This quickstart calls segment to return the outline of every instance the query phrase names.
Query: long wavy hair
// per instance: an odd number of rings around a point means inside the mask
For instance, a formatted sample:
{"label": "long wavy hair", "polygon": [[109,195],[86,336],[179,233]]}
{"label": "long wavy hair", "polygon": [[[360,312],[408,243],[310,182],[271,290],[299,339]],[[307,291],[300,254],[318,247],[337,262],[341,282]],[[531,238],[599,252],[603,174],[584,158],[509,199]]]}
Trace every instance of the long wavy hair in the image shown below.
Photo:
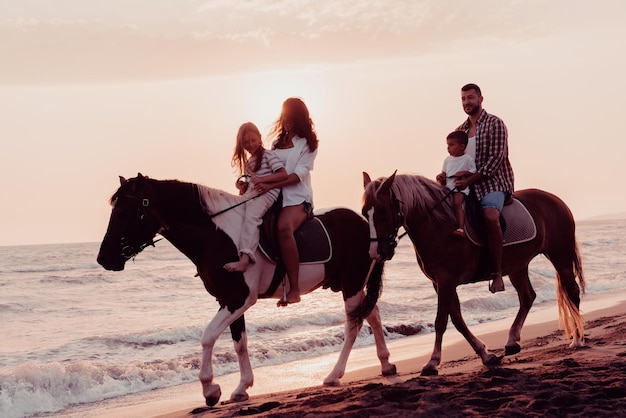
{"label": "long wavy hair", "polygon": [[239,175],[245,174],[245,170],[248,164],[249,159],[248,154],[243,145],[243,140],[248,133],[251,133],[257,136],[261,142],[261,146],[258,147],[254,155],[255,159],[255,167],[252,168],[254,172],[259,171],[262,161],[263,154],[265,150],[262,143],[262,136],[257,126],[251,122],[245,122],[240,127],[237,134],[234,152],[232,159],[231,164],[237,171]]}
{"label": "long wavy hair", "polygon": [[306,139],[310,151],[312,152],[316,150],[318,146],[318,140],[313,121],[310,116],[308,108],[301,98],[292,97],[285,100],[282,106],[281,114],[274,124],[270,132],[270,137],[276,137],[272,147],[274,149],[279,149],[285,146],[288,133],[289,133],[285,127],[287,121],[286,117],[290,118],[293,125],[292,131],[300,137]]}

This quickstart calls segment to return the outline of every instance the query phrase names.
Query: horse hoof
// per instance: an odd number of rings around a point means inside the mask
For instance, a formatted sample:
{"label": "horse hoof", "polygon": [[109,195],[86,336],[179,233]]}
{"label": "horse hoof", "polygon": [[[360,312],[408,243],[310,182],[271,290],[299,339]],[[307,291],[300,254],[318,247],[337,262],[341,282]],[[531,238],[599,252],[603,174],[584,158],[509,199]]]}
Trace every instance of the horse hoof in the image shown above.
{"label": "horse hoof", "polygon": [[511,355],[518,354],[521,350],[521,346],[518,344],[514,344],[516,345],[509,346],[505,346],[505,356],[509,356]]}
{"label": "horse hoof", "polygon": [[234,392],[231,396],[230,401],[233,402],[241,402],[245,401],[249,399],[249,395],[246,393],[240,393],[236,394]]}
{"label": "horse hoof", "polygon": [[340,386],[340,380],[337,378],[327,378],[323,381],[323,385],[326,386]]}
{"label": "horse hoof", "polygon": [[219,396],[212,396],[210,397],[206,397],[205,399],[206,405],[210,407],[215,406],[218,402],[220,398]]}
{"label": "horse hoof", "polygon": [[574,337],[569,347],[570,348],[575,349],[584,347],[584,340]]}
{"label": "horse hoof", "polygon": [[397,370],[396,366],[392,364],[391,367],[391,368],[382,371],[382,375],[385,376],[392,376],[397,374]]}
{"label": "horse hoof", "polygon": [[502,363],[503,356],[497,356],[493,354],[491,354],[488,360],[483,363],[485,366],[489,367],[493,367],[500,366]]}
{"label": "horse hoof", "polygon": [[421,376],[437,376],[438,374],[438,369],[428,368],[423,368],[421,372]]}
{"label": "horse hoof", "polygon": [[212,390],[210,390],[211,394],[205,396],[205,401],[207,406],[211,407],[217,404],[221,396],[221,389],[219,385],[213,385]]}

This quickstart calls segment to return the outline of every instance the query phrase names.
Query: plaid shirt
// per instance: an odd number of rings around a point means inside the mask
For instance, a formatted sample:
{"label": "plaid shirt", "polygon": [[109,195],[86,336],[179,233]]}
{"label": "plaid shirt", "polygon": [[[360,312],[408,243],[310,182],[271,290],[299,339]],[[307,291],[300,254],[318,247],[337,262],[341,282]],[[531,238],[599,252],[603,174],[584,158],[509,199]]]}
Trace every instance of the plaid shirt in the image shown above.
{"label": "plaid shirt", "polygon": [[[484,177],[473,185],[478,199],[481,200],[486,194],[496,191],[500,191],[512,194],[514,190],[514,174],[508,158],[508,136],[507,129],[504,123],[501,119],[494,115],[489,114],[483,109],[476,123],[476,152],[475,161],[477,169]],[[469,118],[456,129],[468,132],[470,125]]]}

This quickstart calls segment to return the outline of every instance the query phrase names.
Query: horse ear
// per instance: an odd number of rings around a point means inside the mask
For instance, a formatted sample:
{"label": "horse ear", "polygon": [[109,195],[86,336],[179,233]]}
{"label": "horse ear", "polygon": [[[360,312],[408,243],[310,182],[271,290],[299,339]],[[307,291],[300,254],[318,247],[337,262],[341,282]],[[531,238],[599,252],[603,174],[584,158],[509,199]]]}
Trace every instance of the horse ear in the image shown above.
{"label": "horse ear", "polygon": [[371,184],[371,179],[368,173],[364,172],[363,173],[363,184],[365,189],[370,182]]}
{"label": "horse ear", "polygon": [[123,176],[119,176],[120,184],[121,185],[123,185],[126,181],[126,180]]}
{"label": "horse ear", "polygon": [[386,191],[390,189],[395,179],[395,178],[397,171],[396,169],[393,174],[388,178],[384,181],[380,188],[381,191],[384,190]]}

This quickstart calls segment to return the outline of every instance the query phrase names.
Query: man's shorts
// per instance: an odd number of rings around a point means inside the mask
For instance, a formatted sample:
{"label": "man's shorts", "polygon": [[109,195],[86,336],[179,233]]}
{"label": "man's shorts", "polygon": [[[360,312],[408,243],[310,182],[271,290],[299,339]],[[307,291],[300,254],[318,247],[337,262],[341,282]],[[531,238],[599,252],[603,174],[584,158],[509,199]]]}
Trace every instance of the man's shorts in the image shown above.
{"label": "man's shorts", "polygon": [[489,193],[482,198],[480,202],[481,210],[489,207],[498,209],[501,213],[506,197],[506,192],[495,191]]}

